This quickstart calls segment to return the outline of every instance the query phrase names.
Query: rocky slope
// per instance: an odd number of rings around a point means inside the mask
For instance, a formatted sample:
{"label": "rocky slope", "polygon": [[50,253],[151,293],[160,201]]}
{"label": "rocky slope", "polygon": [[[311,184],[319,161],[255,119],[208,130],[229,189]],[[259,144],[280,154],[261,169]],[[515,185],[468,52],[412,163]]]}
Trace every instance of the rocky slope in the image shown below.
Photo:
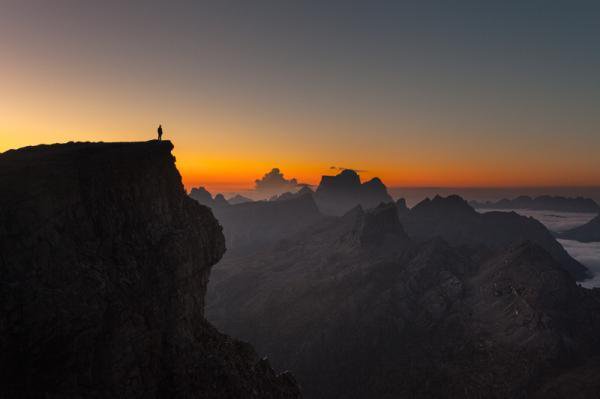
{"label": "rocky slope", "polygon": [[437,237],[441,237],[452,245],[473,247],[484,246],[492,250],[497,250],[525,241],[530,241],[539,245],[549,253],[560,263],[563,268],[573,275],[576,279],[581,280],[589,277],[589,272],[584,266],[570,256],[558,242],[547,228],[534,218],[523,216],[513,212],[496,212],[478,213],[464,200],[457,196],[442,197],[438,196],[432,199],[427,199],[418,204],[408,212],[403,208],[399,209],[401,221],[406,230],[411,237],[422,240]]}
{"label": "rocky slope", "polygon": [[204,319],[204,298],[210,269],[221,257],[225,249],[221,228],[208,208],[201,206],[186,195],[172,155],[170,142],[141,143],[72,143],[61,145],[30,147],[0,154],[0,302],[2,318],[0,325],[0,397],[63,398],[87,397],[260,398],[295,398],[300,395],[290,375],[276,375],[265,361],[261,361],[250,346],[220,333]]}
{"label": "rocky slope", "polygon": [[[441,238],[413,239],[398,219],[395,203],[365,212],[359,206],[342,217],[329,217],[263,251],[225,258],[211,278],[207,302],[207,317],[218,326],[251,342],[262,352],[269,355],[275,367],[292,370],[302,385],[307,398],[433,398],[472,398],[545,397],[561,381],[560,390],[575,398],[593,398],[600,373],[600,290],[582,289],[551,255],[537,244],[527,241],[497,249],[480,246],[451,245]],[[458,201],[447,206],[470,215],[471,209]]]}
{"label": "rocky slope", "polygon": [[347,169],[335,176],[323,176],[321,181],[315,193],[315,199],[322,213],[329,215],[341,215],[358,205],[366,209],[373,208],[382,203],[389,203],[394,201],[387,191],[386,187],[379,178],[374,178],[362,184],[360,178],[355,171]]}
{"label": "rocky slope", "polygon": [[560,238],[579,241],[582,242],[600,242],[600,215],[593,219],[589,222],[583,225],[561,233],[555,234]]}
{"label": "rocky slope", "polygon": [[593,199],[580,197],[574,198],[569,198],[557,196],[550,196],[546,195],[533,198],[528,196],[522,196],[512,199],[504,199],[494,202],[489,201],[485,202],[471,201],[470,205],[477,209],[501,209],[506,210],[511,209],[552,211],[563,212],[573,212],[596,213],[600,212],[600,207]]}

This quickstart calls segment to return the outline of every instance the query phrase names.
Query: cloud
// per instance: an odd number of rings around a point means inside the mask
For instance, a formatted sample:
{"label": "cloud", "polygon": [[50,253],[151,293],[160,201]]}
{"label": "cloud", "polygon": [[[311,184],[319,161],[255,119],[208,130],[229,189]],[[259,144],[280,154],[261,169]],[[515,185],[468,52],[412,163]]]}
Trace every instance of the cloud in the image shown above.
{"label": "cloud", "polygon": [[339,171],[348,170],[352,170],[356,172],[357,173],[365,173],[369,171],[362,169],[349,168],[336,166],[332,166],[328,169],[333,170]]}
{"label": "cloud", "polygon": [[298,180],[294,178],[287,180],[278,168],[274,168],[269,172],[267,173],[260,179],[255,180],[255,189],[258,191],[268,192],[279,191],[287,191],[296,189],[299,185]]}

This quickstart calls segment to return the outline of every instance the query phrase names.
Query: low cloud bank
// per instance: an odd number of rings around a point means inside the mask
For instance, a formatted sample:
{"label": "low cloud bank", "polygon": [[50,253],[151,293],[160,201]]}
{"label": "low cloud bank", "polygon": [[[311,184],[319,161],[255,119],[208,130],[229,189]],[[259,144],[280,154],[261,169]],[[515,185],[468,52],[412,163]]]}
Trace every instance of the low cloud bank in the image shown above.
{"label": "low cloud bank", "polygon": [[577,241],[560,239],[558,240],[567,252],[574,258],[590,269],[593,274],[592,278],[581,283],[581,285],[587,288],[600,287],[600,243],[582,243]]}

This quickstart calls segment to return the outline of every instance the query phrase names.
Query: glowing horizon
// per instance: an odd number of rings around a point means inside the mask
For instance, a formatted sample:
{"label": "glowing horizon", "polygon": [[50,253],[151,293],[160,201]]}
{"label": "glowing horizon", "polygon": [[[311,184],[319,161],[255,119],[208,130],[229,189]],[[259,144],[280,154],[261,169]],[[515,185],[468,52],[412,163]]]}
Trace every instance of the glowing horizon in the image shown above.
{"label": "glowing horizon", "polygon": [[380,177],[388,187],[535,187],[600,186],[600,112],[600,89],[597,72],[600,65],[598,6],[538,5],[515,2],[486,6],[463,4],[431,6],[381,1],[372,5],[348,6],[334,2],[326,5],[214,6],[191,4],[174,6],[158,1],[145,2],[143,8],[110,0],[100,5],[9,1],[0,15],[0,80],[3,92],[0,107],[0,150],[52,142],[145,140],[154,139],[159,122],[165,127],[165,138],[174,141],[177,164],[187,189],[202,185],[218,192],[251,189],[255,179],[276,166],[288,177],[314,185],[334,166],[363,169],[362,178]]}

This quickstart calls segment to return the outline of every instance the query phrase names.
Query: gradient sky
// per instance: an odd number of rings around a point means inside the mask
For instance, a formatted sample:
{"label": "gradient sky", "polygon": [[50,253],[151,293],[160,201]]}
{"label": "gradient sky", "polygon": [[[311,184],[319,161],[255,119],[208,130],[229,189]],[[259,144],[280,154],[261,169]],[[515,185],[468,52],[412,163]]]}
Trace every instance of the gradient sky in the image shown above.
{"label": "gradient sky", "polygon": [[568,1],[364,1],[183,2],[67,1],[0,0],[0,151],[33,144],[72,141],[146,140],[154,137],[157,125],[162,122],[166,137],[174,142],[178,165],[187,186],[204,185],[214,191],[233,191],[252,186],[254,180],[275,166],[302,182],[317,183],[332,165],[366,170],[364,177],[379,176],[390,186],[511,186],[600,185],[600,1]]}

